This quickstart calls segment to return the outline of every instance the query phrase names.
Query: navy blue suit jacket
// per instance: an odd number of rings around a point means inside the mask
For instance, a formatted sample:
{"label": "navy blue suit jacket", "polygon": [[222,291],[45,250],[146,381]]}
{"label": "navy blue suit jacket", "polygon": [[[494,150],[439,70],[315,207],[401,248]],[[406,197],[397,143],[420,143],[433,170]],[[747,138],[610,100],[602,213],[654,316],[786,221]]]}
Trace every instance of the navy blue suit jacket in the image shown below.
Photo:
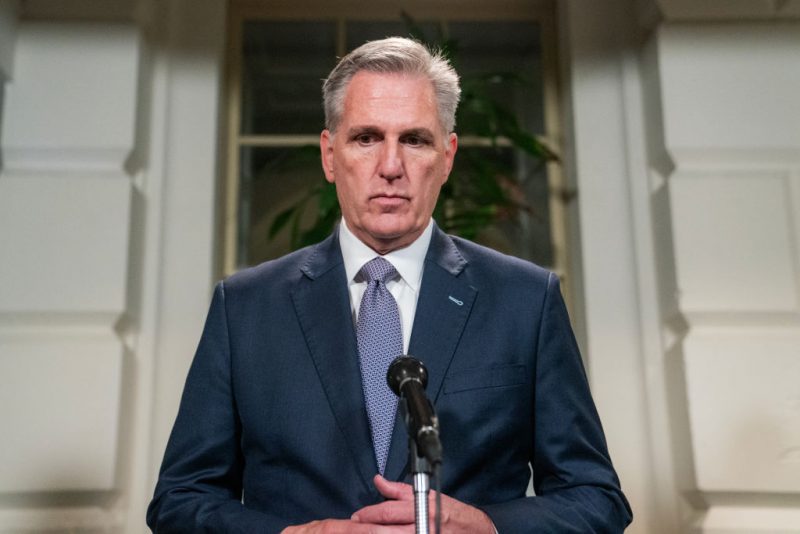
{"label": "navy blue suit jacket", "polygon": [[[206,325],[189,374],[147,521],[156,532],[278,532],[286,526],[324,518],[346,518],[361,507],[382,501],[372,484],[376,466],[362,392],[356,344],[344,266],[336,234],[321,243],[237,274],[216,287]],[[555,275],[531,264],[434,230],[426,259],[409,352],[426,363],[429,374],[428,393],[439,415],[444,453],[442,492],[485,510],[501,534],[523,532],[621,532],[632,518],[612,465]],[[398,417],[385,473],[388,480],[406,479],[407,437]],[[525,497],[532,469],[536,497]]]}

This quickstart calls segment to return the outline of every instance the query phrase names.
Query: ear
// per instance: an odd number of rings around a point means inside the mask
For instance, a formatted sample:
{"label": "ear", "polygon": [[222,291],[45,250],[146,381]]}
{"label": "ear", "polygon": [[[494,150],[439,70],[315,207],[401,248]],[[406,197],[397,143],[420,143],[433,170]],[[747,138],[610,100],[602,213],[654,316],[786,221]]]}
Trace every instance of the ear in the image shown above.
{"label": "ear", "polygon": [[320,140],[321,160],[326,180],[330,183],[335,183],[333,168],[333,134],[328,130],[326,129],[321,132]]}
{"label": "ear", "polygon": [[457,135],[452,131],[448,136],[445,147],[445,168],[446,172],[442,184],[446,182],[452,169],[454,159],[458,146],[458,140]]}

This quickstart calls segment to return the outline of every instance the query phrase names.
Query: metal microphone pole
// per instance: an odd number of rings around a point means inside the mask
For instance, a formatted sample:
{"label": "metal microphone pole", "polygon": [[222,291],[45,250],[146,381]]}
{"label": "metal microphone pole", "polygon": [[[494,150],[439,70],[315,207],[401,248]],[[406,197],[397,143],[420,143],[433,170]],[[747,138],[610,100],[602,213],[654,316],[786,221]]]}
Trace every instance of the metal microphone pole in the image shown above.
{"label": "metal microphone pole", "polygon": [[409,436],[409,463],[413,477],[413,485],[415,516],[415,534],[429,534],[429,503],[428,498],[430,487],[430,476],[432,472],[431,466],[427,459],[417,454],[417,445],[415,439]]}

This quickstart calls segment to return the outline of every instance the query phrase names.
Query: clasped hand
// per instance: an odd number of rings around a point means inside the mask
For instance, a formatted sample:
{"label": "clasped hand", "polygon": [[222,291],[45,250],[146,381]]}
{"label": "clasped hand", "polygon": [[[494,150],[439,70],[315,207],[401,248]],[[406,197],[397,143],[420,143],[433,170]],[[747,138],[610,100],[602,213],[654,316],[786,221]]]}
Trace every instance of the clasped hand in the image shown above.
{"label": "clasped hand", "polygon": [[[389,481],[377,474],[374,478],[375,487],[387,500],[381,503],[364,507],[354,513],[350,519],[340,520],[331,519],[316,521],[302,525],[287,527],[282,534],[311,534],[316,533],[335,534],[339,533],[362,534],[380,534],[413,533],[415,529],[415,515],[413,489],[409,484]],[[494,524],[483,511],[442,494],[441,500],[442,534],[495,534]],[[431,496],[431,516],[434,509],[433,496]],[[432,516],[430,531],[434,532]]]}

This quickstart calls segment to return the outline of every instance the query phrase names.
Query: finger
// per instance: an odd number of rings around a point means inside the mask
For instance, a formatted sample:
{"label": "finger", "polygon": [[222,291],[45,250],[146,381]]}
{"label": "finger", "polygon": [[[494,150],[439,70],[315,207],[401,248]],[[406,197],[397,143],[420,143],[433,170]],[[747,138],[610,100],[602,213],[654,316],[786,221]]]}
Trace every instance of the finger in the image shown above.
{"label": "finger", "polygon": [[349,520],[326,519],[324,520],[319,520],[300,525],[290,526],[283,530],[281,534],[318,534],[324,532],[327,534],[343,534],[360,532],[366,534],[370,533],[369,525],[363,525],[357,524]]}
{"label": "finger", "polygon": [[407,484],[399,482],[393,482],[386,479],[380,475],[375,475],[373,481],[377,490],[385,497],[388,499],[397,500],[409,500],[413,501],[413,494],[412,487]]}
{"label": "finger", "polygon": [[415,525],[392,525],[370,524],[359,523],[350,521],[347,529],[343,531],[343,534],[414,534],[414,529]]}
{"label": "finger", "polygon": [[415,513],[413,501],[390,500],[379,504],[367,506],[355,512],[351,517],[352,520],[361,523],[370,523],[382,525],[406,525],[413,524],[415,520]]}
{"label": "finger", "polygon": [[373,524],[367,523],[360,523],[349,520],[343,520],[325,519],[301,525],[291,526],[283,530],[281,534],[393,534],[404,534],[413,533],[413,527],[410,531],[406,526]]}

